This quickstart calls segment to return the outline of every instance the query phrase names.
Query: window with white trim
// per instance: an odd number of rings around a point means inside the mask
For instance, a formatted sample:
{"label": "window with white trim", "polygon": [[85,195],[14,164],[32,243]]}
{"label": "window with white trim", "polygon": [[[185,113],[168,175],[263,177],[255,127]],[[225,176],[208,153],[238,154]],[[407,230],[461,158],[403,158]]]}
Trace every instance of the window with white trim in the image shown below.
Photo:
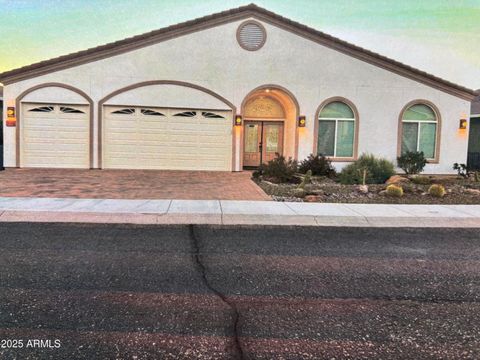
{"label": "window with white trim", "polygon": [[324,106],[320,112],[318,122],[318,131],[317,154],[337,158],[352,158],[354,155],[354,138],[356,122],[355,116],[351,107],[345,103],[340,101],[333,101]]}
{"label": "window with white trim", "polygon": [[425,158],[432,160],[436,158],[436,143],[438,124],[438,117],[434,110],[428,105],[419,103],[411,106],[403,112],[402,116],[401,153],[403,154],[409,151],[423,151]]}

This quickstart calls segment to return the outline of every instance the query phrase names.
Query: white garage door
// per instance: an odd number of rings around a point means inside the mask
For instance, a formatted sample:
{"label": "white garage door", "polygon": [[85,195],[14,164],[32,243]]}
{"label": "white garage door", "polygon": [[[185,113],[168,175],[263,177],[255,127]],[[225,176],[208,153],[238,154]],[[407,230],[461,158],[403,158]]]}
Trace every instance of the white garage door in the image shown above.
{"label": "white garage door", "polygon": [[21,148],[21,167],[79,168],[89,168],[89,106],[85,105],[34,104],[24,103],[22,107],[22,116],[20,124],[21,138],[20,144]]}
{"label": "white garage door", "polygon": [[232,153],[232,115],[230,111],[182,110],[145,107],[121,107],[107,106],[104,110],[103,142],[104,150],[104,168],[143,169],[200,170],[231,171]]}

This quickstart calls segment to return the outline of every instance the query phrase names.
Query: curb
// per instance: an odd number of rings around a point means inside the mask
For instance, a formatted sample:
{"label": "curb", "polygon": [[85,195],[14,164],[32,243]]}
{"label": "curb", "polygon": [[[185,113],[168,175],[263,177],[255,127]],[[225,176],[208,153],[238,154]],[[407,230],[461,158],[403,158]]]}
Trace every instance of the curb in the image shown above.
{"label": "curb", "polygon": [[442,222],[430,217],[404,217],[400,218],[384,217],[315,216],[303,215],[255,215],[233,214],[166,214],[113,213],[32,211],[5,211],[0,214],[0,223],[17,222],[69,223],[116,224],[163,225],[183,225],[188,224],[203,225],[224,225],[228,226],[241,225],[284,226],[307,226],[330,227],[392,227],[397,228],[401,227],[418,228],[480,228],[480,218],[442,218]]}

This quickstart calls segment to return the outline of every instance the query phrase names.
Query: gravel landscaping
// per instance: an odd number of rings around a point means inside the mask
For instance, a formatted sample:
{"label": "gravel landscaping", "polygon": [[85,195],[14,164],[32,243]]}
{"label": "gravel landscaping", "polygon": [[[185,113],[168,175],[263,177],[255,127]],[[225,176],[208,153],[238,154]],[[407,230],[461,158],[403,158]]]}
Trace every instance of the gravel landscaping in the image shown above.
{"label": "gravel landscaping", "polygon": [[[276,201],[316,202],[335,203],[381,203],[404,204],[480,204],[480,182],[475,181],[473,177],[466,179],[459,176],[414,176],[410,177],[395,175],[384,184],[354,185],[344,185],[325,177],[312,177],[311,184],[306,184],[302,190],[298,184],[290,183],[276,184],[259,178],[255,180],[262,189]],[[403,189],[403,196],[399,197],[390,196],[386,192],[387,185],[394,183]],[[437,197],[430,195],[428,191],[432,184],[438,184],[443,186],[446,192],[443,197]]]}

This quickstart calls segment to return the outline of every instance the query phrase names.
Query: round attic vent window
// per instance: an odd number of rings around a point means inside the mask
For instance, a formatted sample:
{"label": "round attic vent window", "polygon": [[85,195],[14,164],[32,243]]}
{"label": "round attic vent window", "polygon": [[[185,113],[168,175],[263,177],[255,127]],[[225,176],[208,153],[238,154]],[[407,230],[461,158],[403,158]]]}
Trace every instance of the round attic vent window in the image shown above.
{"label": "round attic vent window", "polygon": [[253,51],[259,50],[265,44],[266,40],[266,31],[264,27],[259,23],[255,21],[250,20],[245,22],[240,25],[237,31],[237,39],[240,46],[246,50]]}

